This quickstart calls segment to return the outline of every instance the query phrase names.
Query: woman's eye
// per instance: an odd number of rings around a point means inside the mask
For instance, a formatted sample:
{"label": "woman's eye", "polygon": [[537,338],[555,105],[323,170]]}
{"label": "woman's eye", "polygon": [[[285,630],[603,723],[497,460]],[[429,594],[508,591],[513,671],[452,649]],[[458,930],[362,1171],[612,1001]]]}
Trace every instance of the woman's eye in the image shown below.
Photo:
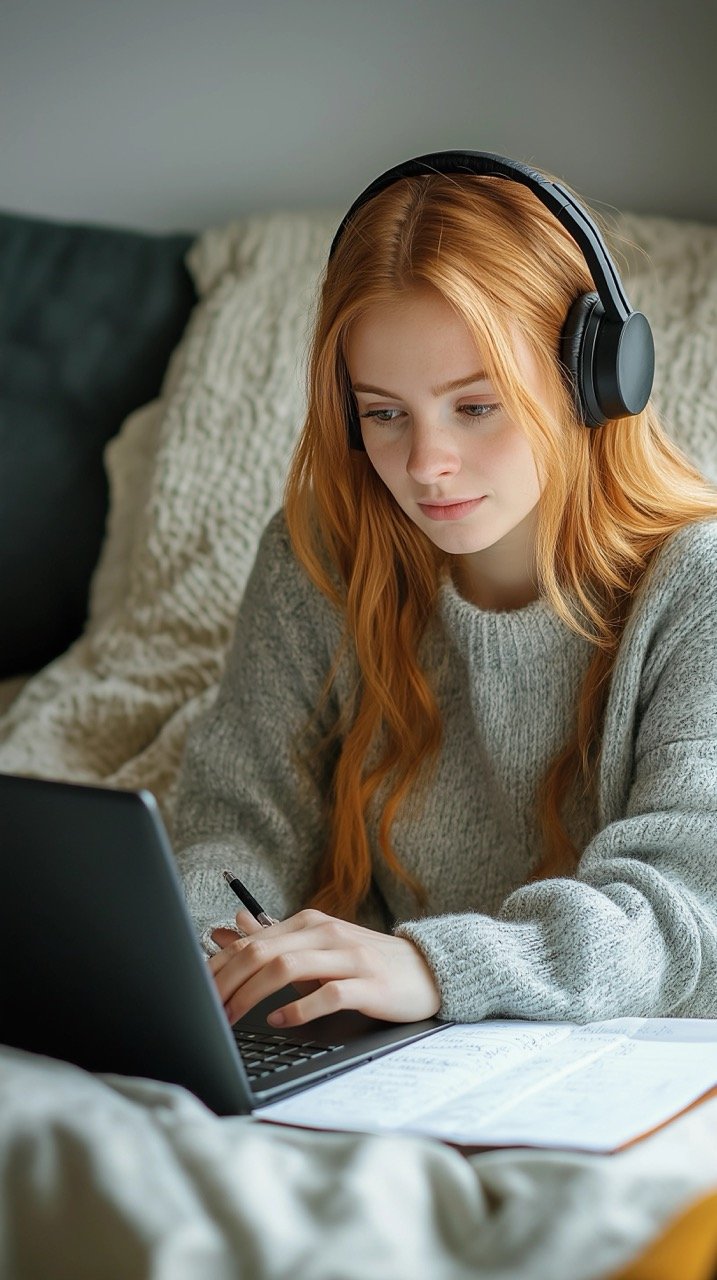
{"label": "woman's eye", "polygon": [[[500,404],[492,404],[474,403],[459,406],[457,411],[472,419],[478,419],[485,418],[500,409]],[[396,422],[396,417],[389,415],[400,415],[401,411],[397,409],[389,409],[377,410],[373,409],[365,412],[359,416],[365,419],[372,419],[380,423],[389,424]]]}
{"label": "woman's eye", "polygon": [[[482,404],[476,403],[474,404],[468,404],[460,406],[460,411],[466,413],[468,417],[481,418],[486,417],[500,409],[500,404]],[[473,414],[472,410],[478,411]]]}
{"label": "woman's eye", "polygon": [[383,415],[401,412],[394,409],[387,409],[385,410],[370,410],[359,416],[368,419],[374,419],[380,422],[389,423],[396,420],[393,418],[380,416]]}

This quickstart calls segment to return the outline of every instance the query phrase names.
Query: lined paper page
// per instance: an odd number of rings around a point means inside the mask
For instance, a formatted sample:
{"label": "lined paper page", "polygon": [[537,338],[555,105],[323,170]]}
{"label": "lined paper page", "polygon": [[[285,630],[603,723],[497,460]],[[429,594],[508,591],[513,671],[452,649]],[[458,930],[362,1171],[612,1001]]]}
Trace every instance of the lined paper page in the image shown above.
{"label": "lined paper page", "polygon": [[424,1134],[466,1146],[531,1145],[607,1152],[637,1137],[676,1114],[717,1083],[717,1020],[618,1019],[582,1026],[563,1023],[537,1023],[502,1020],[454,1026],[294,1096],[256,1110],[258,1118],[318,1128],[376,1132],[395,1130]]}

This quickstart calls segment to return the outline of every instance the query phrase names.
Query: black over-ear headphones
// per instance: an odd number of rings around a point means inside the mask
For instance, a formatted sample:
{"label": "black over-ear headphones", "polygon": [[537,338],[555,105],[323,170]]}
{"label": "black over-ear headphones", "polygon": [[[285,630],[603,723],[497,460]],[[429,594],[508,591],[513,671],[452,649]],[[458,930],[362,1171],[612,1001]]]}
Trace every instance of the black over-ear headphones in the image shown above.
{"label": "black over-ear headphones", "polygon": [[[559,355],[574,394],[578,413],[586,427],[598,427],[607,421],[637,414],[645,407],[651,391],[654,373],[654,342],[649,322],[641,312],[632,310],[616,268],[594,221],[562,185],[521,163],[490,153],[471,151],[446,151],[415,157],[382,173],[358,196],[343,219],[333,239],[329,253],[330,260],[340,238],[356,211],[382,190],[405,177],[433,174],[468,173],[506,178],[526,185],[559,220],[582,250],[598,291],[579,295],[570,308],[561,333]],[[354,395],[348,390],[348,430],[350,447],[364,449]]]}

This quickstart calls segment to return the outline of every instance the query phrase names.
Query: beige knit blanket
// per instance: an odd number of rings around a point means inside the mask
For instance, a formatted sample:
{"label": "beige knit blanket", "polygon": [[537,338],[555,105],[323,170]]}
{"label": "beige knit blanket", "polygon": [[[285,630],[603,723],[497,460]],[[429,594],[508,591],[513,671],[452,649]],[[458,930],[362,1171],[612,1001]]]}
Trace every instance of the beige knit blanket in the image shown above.
{"label": "beige knit blanket", "polygon": [[[176,777],[188,726],[215,695],[238,606],[263,526],[279,505],[291,451],[304,417],[307,349],[320,279],[341,211],[310,214],[288,213],[248,217],[200,236],[186,258],[200,297],[182,340],[171,360],[159,398],[131,415],[105,450],[111,500],[104,547],[92,583],[89,617],[84,635],[63,655],[30,679],[0,720],[0,770],[153,790],[170,829]],[[717,482],[717,226],[624,214],[615,221],[612,238],[633,305],[644,309],[653,324],[658,355],[654,397],[673,439]]]}

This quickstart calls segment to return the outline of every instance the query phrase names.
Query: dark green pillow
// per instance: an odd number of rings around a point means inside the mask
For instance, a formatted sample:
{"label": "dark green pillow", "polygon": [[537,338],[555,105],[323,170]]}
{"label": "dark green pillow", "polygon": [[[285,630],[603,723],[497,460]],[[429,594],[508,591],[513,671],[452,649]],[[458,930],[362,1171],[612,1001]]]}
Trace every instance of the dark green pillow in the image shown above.
{"label": "dark green pillow", "polygon": [[180,339],[197,297],[183,258],[195,236],[188,234],[156,235],[118,229],[64,224],[22,215],[0,215],[0,678],[36,670],[64,651],[81,632],[86,618],[89,582],[100,552],[109,500],[102,451],[129,413],[157,396],[171,354]]}

